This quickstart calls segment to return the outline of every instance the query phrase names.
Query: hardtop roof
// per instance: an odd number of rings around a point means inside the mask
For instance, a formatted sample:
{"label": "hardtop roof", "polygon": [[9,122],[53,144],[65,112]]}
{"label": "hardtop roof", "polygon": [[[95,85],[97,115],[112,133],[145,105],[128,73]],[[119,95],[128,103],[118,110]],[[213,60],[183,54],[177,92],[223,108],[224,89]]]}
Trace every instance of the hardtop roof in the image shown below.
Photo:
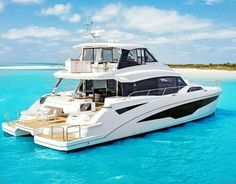
{"label": "hardtop roof", "polygon": [[117,48],[129,50],[140,48],[146,48],[142,45],[138,44],[133,44],[117,43],[82,43],[84,44],[75,45],[73,48],[77,50],[79,50],[85,48]]}

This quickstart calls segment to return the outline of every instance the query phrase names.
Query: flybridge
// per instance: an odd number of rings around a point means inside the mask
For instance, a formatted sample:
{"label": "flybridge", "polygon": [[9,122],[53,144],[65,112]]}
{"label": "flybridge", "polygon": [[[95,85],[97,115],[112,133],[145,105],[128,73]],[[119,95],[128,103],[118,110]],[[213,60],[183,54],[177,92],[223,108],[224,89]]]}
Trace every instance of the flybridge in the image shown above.
{"label": "flybridge", "polygon": [[73,73],[84,73],[105,72],[111,72],[117,69],[119,69],[133,66],[142,65],[153,63],[157,63],[157,61],[151,53],[145,48],[141,45],[130,44],[108,43],[89,43],[85,44],[74,46],[75,49],[81,49],[82,52],[80,57],[75,59],[69,59],[66,61],[65,68],[68,72]]}

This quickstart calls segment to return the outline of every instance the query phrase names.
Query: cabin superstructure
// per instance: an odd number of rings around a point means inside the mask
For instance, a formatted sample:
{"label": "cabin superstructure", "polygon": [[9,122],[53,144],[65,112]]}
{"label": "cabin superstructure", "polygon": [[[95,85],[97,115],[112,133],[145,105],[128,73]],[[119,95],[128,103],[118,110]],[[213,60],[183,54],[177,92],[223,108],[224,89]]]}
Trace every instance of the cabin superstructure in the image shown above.
{"label": "cabin superstructure", "polygon": [[[184,81],[180,78],[178,74],[165,65],[160,64],[154,56],[144,46],[135,44],[104,43],[87,43],[74,46],[74,49],[79,50],[81,53],[80,57],[75,59],[68,59],[66,62],[64,71],[59,71],[54,74],[59,80],[66,79],[76,79],[81,81],[77,89],[79,91],[86,96],[93,95],[93,100],[97,100],[103,102],[106,97],[119,96],[127,96],[135,91],[138,91],[146,89],[157,89],[158,87],[163,88],[155,92],[157,94],[162,94],[165,87],[173,87],[172,91],[174,92],[180,88],[178,87],[186,85]],[[167,74],[169,78],[165,78]],[[102,100],[98,100],[100,96]]]}

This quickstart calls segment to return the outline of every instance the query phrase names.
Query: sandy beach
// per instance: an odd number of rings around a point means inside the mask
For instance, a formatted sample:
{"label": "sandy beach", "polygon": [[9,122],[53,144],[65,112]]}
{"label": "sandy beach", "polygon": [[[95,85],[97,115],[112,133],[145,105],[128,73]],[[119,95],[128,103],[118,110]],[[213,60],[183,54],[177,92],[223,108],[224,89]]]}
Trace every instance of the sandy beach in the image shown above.
{"label": "sandy beach", "polygon": [[188,78],[205,79],[219,79],[217,80],[224,79],[236,79],[236,71],[217,70],[209,70],[193,69],[179,68],[177,69],[172,69],[175,71],[181,74],[183,77]]}
{"label": "sandy beach", "polygon": [[[178,68],[173,68],[173,70],[177,72],[183,76],[183,77],[187,78],[206,79],[236,79],[236,71],[217,70],[208,70],[196,69]],[[58,69],[62,69],[65,67],[63,66],[57,65],[59,66],[51,66],[48,65],[44,66],[0,66],[0,70],[30,70],[34,69],[35,70],[41,70]]]}
{"label": "sandy beach", "polygon": [[62,69],[65,67],[63,66],[59,66],[61,65],[55,66],[57,65],[53,66],[46,65],[44,66],[0,66],[0,70],[30,70],[34,69],[39,70],[54,69]]}

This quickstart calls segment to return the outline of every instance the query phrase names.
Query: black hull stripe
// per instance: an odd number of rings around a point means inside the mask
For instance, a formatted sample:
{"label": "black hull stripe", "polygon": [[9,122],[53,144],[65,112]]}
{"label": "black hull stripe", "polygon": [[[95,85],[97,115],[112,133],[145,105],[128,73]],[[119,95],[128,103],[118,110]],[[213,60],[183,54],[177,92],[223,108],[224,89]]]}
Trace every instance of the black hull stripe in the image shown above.
{"label": "black hull stripe", "polygon": [[217,99],[219,97],[217,96],[214,97],[212,97],[196,101],[188,103],[172,108],[169,109],[158,113],[141,120],[141,121],[137,122],[139,123],[140,122],[149,121],[157,119],[168,118],[166,117],[171,117],[175,119],[181,118],[192,114],[200,108],[205,106],[211,103]]}
{"label": "black hull stripe", "polygon": [[130,106],[124,108],[118,109],[115,111],[119,114],[122,114],[137,107],[143,105],[147,103],[141,103],[143,104],[139,104]]}

